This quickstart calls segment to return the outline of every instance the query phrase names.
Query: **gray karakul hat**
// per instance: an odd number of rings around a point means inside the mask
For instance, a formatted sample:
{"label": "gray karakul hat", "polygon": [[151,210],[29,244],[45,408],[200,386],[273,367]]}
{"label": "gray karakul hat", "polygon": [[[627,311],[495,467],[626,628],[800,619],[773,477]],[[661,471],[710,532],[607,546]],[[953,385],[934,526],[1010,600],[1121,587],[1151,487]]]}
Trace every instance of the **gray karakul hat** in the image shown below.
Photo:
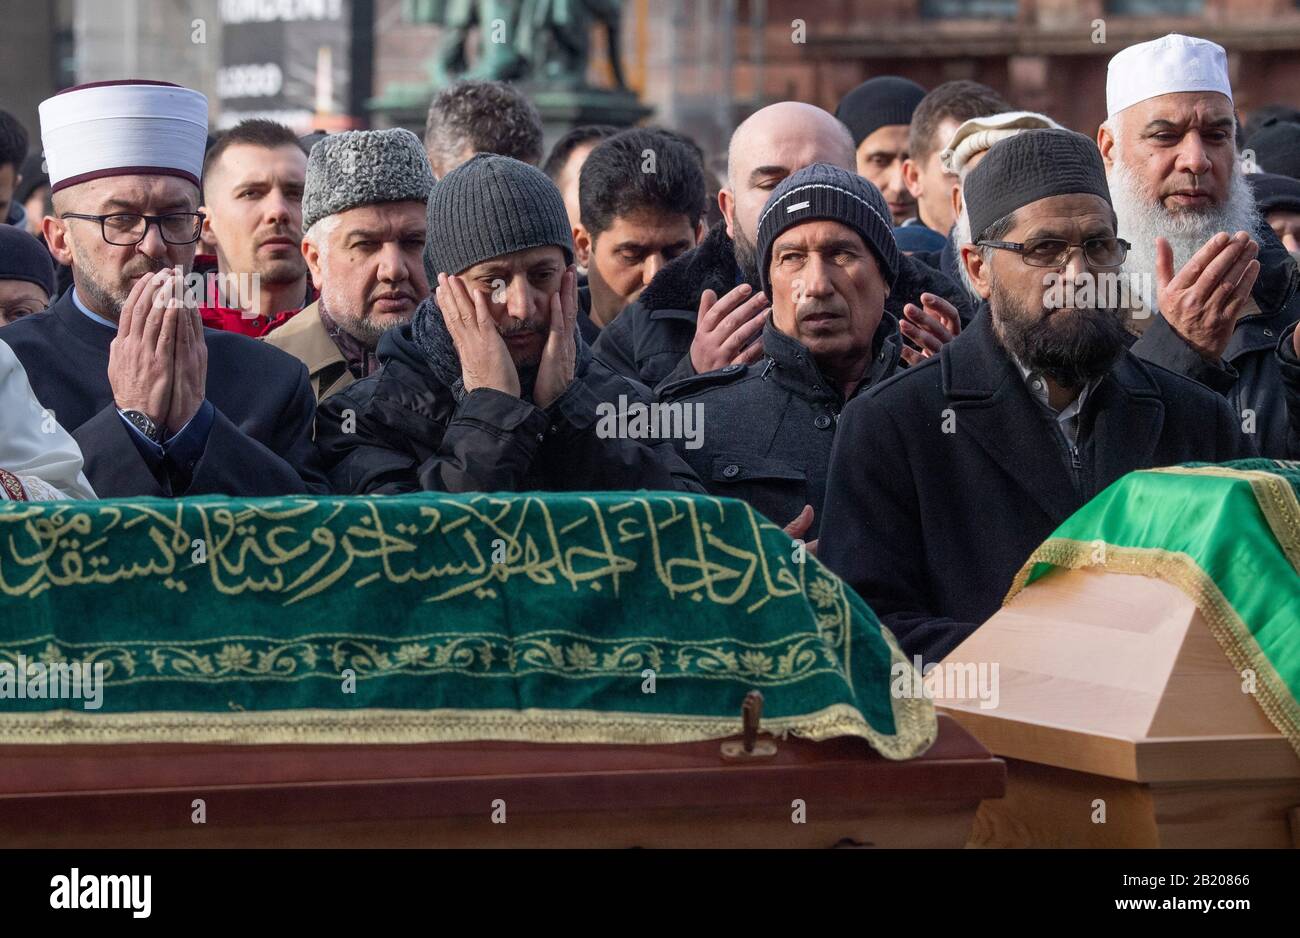
{"label": "gray karakul hat", "polygon": [[424,258],[426,272],[432,284],[440,272],[454,276],[483,261],[532,248],[553,245],[561,248],[569,265],[574,261],[572,230],[562,196],[552,180],[538,168],[506,156],[480,153],[438,181],[429,197],[427,213],[428,229]]}
{"label": "gray karakul hat", "polygon": [[408,129],[396,128],[384,130],[351,131],[328,135],[314,144],[309,154],[302,203],[304,232],[322,218],[353,208],[376,203],[410,201],[426,202],[435,181],[424,148],[418,137]]}

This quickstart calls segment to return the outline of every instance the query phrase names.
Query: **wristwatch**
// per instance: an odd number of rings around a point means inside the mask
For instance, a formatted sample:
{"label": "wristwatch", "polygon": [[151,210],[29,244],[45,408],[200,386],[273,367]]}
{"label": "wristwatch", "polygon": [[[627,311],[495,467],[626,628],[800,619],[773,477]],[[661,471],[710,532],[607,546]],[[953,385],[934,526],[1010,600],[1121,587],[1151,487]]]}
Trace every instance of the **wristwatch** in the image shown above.
{"label": "wristwatch", "polygon": [[135,410],[119,410],[119,413],[148,439],[157,444],[161,444],[162,438],[162,431],[158,424],[146,414]]}

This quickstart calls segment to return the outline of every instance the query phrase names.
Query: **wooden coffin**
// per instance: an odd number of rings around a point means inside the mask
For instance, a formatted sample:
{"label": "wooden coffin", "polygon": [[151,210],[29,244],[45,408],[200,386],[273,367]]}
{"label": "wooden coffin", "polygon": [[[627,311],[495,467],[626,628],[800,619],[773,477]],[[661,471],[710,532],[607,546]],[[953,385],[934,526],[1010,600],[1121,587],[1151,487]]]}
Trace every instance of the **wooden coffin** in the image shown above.
{"label": "wooden coffin", "polygon": [[[654,746],[491,743],[403,746],[253,746],[149,745],[0,747],[0,839],[12,847],[797,847],[852,845],[900,847],[960,847],[967,841],[980,799],[997,799],[1004,789],[1005,767],[950,718],[940,717],[939,737],[927,754],[902,763],[883,759],[858,738],[776,741],[776,754],[767,759],[727,760],[718,741]],[[194,823],[195,799],[202,799],[206,823]]]}
{"label": "wooden coffin", "polygon": [[[1300,757],[1267,718],[1253,694],[1242,691],[1247,679],[1234,669],[1193,602],[1176,587],[1156,579],[1091,570],[1057,571],[1020,593],[943,661],[944,689],[935,684],[935,703],[1009,764],[1007,795],[980,807],[971,846],[1100,847],[1283,847],[1300,845]],[[984,709],[969,688],[962,690],[951,664],[998,663],[998,706]]]}

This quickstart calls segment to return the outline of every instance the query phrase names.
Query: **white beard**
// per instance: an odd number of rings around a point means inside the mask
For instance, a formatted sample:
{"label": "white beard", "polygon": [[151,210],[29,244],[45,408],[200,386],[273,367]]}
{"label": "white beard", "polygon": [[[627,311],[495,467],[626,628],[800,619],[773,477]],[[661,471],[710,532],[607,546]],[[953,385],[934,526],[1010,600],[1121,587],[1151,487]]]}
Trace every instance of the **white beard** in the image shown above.
{"label": "white beard", "polygon": [[[1225,203],[1206,210],[1171,212],[1121,160],[1117,159],[1108,175],[1108,182],[1118,222],[1117,235],[1132,244],[1124,268],[1126,272],[1149,275],[1138,279],[1158,290],[1156,275],[1156,238],[1162,236],[1169,242],[1173,255],[1173,268],[1175,275],[1209,239],[1219,232],[1232,234],[1242,229],[1254,235],[1260,220],[1253,193],[1238,165],[1233,167],[1228,197]],[[1156,297],[1142,297],[1151,308],[1157,308]]]}
{"label": "white beard", "polygon": [[958,215],[955,222],[955,230],[952,236],[957,256],[957,265],[959,274],[964,286],[971,295],[978,297],[978,293],[962,259],[961,248],[972,242],[969,219],[963,197],[961,210]]}

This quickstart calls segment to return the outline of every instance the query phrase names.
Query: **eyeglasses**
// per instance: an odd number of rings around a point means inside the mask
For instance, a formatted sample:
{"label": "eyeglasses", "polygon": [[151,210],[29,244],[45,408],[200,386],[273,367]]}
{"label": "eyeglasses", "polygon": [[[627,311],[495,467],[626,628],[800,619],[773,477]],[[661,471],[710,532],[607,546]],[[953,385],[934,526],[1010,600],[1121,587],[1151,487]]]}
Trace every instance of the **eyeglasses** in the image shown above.
{"label": "eyeglasses", "polygon": [[1068,262],[1071,251],[1076,247],[1081,247],[1087,262],[1093,267],[1110,268],[1122,265],[1132,244],[1120,238],[1091,238],[1079,244],[1053,238],[1039,238],[1022,243],[978,240],[977,245],[1019,253],[1027,265],[1045,268],[1064,267]]}
{"label": "eyeglasses", "polygon": [[60,218],[72,218],[99,221],[102,237],[107,243],[119,246],[133,246],[144,240],[150,225],[156,225],[164,242],[175,245],[183,245],[193,243],[199,239],[204,215],[200,212],[179,212],[162,215],[146,215],[131,213],[121,213],[102,215],[63,213]]}

